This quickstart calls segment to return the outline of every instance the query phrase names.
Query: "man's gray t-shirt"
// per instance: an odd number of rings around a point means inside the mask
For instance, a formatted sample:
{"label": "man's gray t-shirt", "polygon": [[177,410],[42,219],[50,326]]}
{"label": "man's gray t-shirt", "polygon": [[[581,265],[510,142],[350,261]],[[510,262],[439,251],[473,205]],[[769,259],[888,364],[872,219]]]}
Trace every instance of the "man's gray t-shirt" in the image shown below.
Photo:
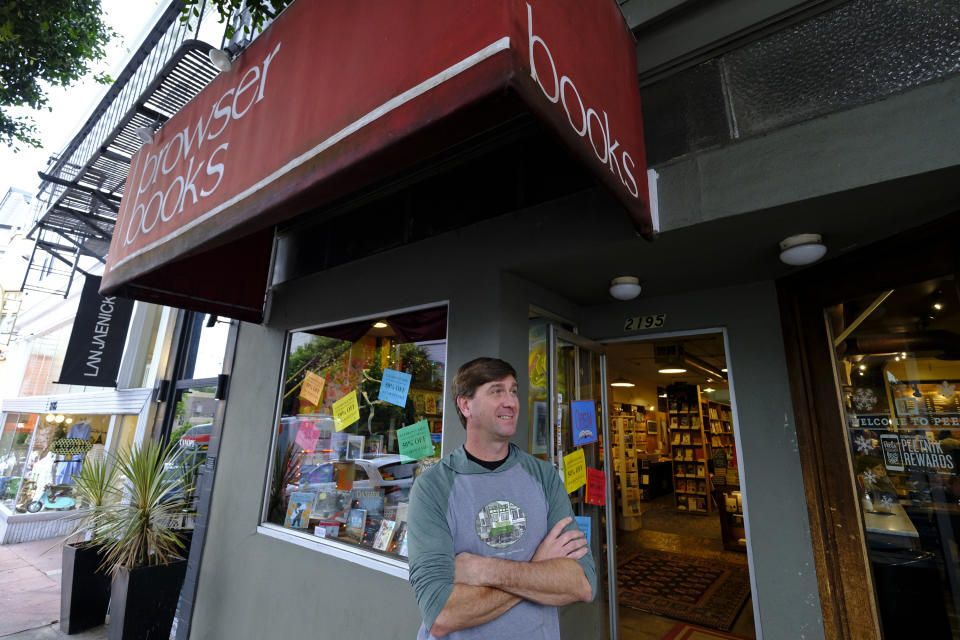
{"label": "man's gray t-shirt", "polygon": [[[468,459],[462,447],[422,474],[417,480],[411,493],[408,522],[409,577],[424,619],[418,633],[418,640],[430,639],[429,631],[453,590],[454,557],[460,552],[524,562],[529,561],[548,532],[562,518],[573,515],[568,496],[556,471],[547,463],[523,452],[511,444],[509,456],[501,466],[491,471]],[[524,600],[496,619],[480,626],[455,632],[446,637],[452,640],[483,638],[536,640],[560,639],[557,607],[540,605]],[[595,594],[596,577],[592,553],[578,560]],[[576,528],[574,521],[566,529]]]}

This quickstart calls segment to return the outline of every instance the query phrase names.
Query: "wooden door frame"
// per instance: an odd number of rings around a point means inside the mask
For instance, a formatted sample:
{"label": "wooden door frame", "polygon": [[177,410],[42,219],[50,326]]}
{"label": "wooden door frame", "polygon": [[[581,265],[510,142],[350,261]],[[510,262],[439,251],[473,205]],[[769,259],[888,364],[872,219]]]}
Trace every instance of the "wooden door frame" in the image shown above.
{"label": "wooden door frame", "polygon": [[881,634],[859,506],[846,439],[842,403],[833,373],[835,369],[834,352],[828,335],[824,309],[842,301],[957,272],[960,261],[957,239],[960,235],[960,216],[958,212],[778,280],[777,287],[797,436],[825,634],[828,639],[880,640]]}

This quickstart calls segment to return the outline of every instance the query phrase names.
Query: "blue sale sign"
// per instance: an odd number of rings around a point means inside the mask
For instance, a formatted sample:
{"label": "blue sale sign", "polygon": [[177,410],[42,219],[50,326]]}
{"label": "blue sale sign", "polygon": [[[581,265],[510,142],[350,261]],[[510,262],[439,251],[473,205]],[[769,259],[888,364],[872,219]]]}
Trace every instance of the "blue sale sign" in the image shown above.
{"label": "blue sale sign", "polygon": [[389,369],[384,369],[380,388],[378,396],[378,399],[401,407],[405,407],[411,379],[411,374]]}
{"label": "blue sale sign", "polygon": [[596,409],[594,401],[590,400],[584,400],[580,401],[573,401],[571,405],[573,436],[573,442],[575,446],[579,446],[590,443],[597,442]]}

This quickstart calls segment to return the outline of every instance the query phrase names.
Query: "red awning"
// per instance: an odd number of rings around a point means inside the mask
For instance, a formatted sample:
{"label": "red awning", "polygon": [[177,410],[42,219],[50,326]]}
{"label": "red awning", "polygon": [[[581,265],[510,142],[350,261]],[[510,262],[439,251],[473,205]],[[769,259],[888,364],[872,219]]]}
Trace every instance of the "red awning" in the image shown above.
{"label": "red awning", "polygon": [[165,125],[133,158],[104,274],[102,291],[254,321],[261,320],[272,246],[272,229],[276,224],[399,172],[498,123],[491,121],[511,115],[497,110],[504,94],[549,126],[585,168],[622,203],[640,234],[651,235],[641,115],[633,39],[615,3],[608,0],[426,0],[310,2],[295,3],[235,61],[232,71],[222,74]]}

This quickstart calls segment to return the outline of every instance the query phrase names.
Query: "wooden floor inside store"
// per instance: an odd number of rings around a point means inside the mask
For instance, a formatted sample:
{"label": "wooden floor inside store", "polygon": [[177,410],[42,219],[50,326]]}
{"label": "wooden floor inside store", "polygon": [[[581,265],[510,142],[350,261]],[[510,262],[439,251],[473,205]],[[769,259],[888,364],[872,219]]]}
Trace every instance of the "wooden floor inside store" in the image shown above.
{"label": "wooden floor inside store", "polygon": [[[674,496],[670,494],[643,504],[640,529],[635,531],[618,530],[617,535],[618,559],[626,558],[641,549],[658,550],[739,564],[747,566],[747,554],[724,550],[721,539],[719,516],[716,512],[703,516],[676,512],[674,505]],[[625,640],[662,640],[680,621],[668,617],[645,613],[629,607],[619,606],[619,637]],[[752,601],[752,597],[746,603],[738,615],[729,634],[752,639],[756,637]]]}

